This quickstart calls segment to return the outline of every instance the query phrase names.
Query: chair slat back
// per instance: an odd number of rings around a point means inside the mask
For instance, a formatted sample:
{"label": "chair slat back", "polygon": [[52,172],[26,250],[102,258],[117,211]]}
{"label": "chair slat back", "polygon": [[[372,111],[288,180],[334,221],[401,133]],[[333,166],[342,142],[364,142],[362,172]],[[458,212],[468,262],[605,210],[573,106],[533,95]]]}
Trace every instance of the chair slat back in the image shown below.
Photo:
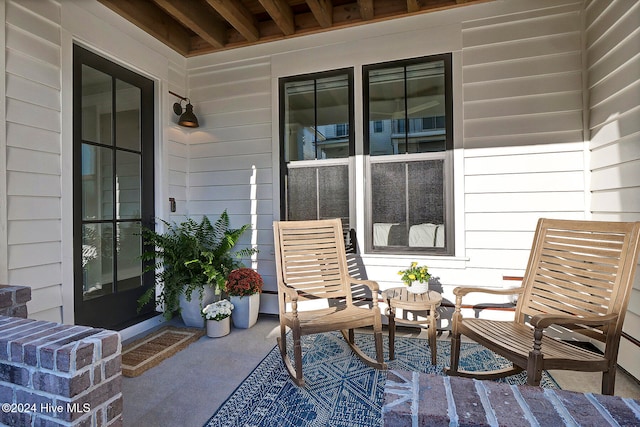
{"label": "chair slat back", "polygon": [[311,299],[346,298],[351,304],[351,294],[349,289],[346,259],[341,220],[336,218],[328,220],[304,221],[286,221],[274,222],[274,234],[276,258],[276,266],[279,286],[284,285],[294,289],[298,292],[300,300]]}
{"label": "chair slat back", "polygon": [[[523,315],[551,314],[574,315],[580,317],[617,313],[621,314],[615,329],[621,328],[630,295],[637,263],[640,237],[640,222],[631,223],[592,221],[577,221],[541,219],[538,223],[528,266],[523,281],[525,291],[518,302],[516,318],[523,322]],[[603,340],[596,330],[589,329],[588,335]]]}

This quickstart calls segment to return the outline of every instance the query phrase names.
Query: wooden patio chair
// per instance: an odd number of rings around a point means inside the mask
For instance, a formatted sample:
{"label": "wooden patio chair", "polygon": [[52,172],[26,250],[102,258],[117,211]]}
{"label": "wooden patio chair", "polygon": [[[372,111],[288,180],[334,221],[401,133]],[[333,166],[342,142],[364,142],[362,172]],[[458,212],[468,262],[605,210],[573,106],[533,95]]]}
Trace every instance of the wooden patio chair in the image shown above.
{"label": "wooden patio chair", "polygon": [[[520,289],[494,290],[464,287],[454,289],[456,304],[452,327],[451,366],[445,371],[450,375],[489,379],[499,378],[526,370],[528,385],[539,385],[543,370],[554,369],[580,371],[602,372],[602,393],[611,395],[614,391],[617,358],[621,333],[638,259],[640,235],[640,222],[633,223],[539,219],[527,268]],[[473,318],[463,318],[461,314],[462,297],[473,292],[484,292],[496,295],[518,294],[514,321],[497,321]],[[512,362],[512,368],[480,373],[459,370],[460,344],[461,333]],[[547,330],[557,325],[604,343],[604,354],[579,347],[549,336]]]}
{"label": "wooden patio chair", "polygon": [[[341,219],[308,221],[290,221],[274,222],[274,232],[276,267],[278,286],[279,312],[281,335],[277,340],[284,363],[293,381],[300,386],[304,385],[302,365],[302,350],[300,339],[304,335],[340,330],[353,351],[368,365],[378,369],[386,369],[383,356],[381,315],[377,299],[378,285],[375,281],[357,279],[349,275],[345,251]],[[377,361],[366,355],[354,342],[354,328],[373,326]],[[354,306],[351,285],[364,285],[370,288],[373,296],[371,307]],[[287,353],[286,338],[287,327],[292,330],[295,365],[292,363]],[[313,300],[313,307],[304,310],[303,304],[310,304]]]}

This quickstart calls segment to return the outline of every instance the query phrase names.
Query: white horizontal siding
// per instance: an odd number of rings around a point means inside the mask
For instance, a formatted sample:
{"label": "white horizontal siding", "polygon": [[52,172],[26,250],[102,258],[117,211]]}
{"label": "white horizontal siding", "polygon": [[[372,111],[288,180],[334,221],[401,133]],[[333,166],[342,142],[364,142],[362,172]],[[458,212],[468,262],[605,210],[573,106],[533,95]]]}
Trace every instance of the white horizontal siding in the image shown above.
{"label": "white horizontal siding", "polygon": [[[465,215],[465,227],[468,232],[492,230],[499,231],[518,231],[532,229],[532,225],[537,223],[537,219],[549,216],[549,212],[537,211],[528,211],[526,212],[470,212]],[[583,219],[583,212],[553,212],[553,217],[559,219]]]}
{"label": "white horizontal siding", "polygon": [[259,154],[219,157],[197,158],[192,158],[190,162],[190,171],[198,173],[199,172],[218,171],[223,170],[229,171],[244,170],[250,170],[254,167],[258,169],[270,168],[271,164],[271,154]]}
{"label": "white horizontal siding", "polygon": [[539,95],[546,95],[549,91],[556,92],[555,96],[559,96],[564,92],[568,92],[574,95],[582,91],[580,71],[570,71],[562,73],[537,75],[526,75],[522,77],[512,77],[506,80],[492,81],[481,81],[477,83],[465,83],[465,100],[467,105],[471,106],[473,101],[484,102],[505,98],[514,98],[522,105],[527,105],[516,97]]}
{"label": "white horizontal siding", "polygon": [[492,174],[478,175],[465,177],[465,189],[467,194],[474,193],[499,192],[509,193],[522,192],[541,192],[546,191],[551,187],[555,187],[556,191],[562,192],[571,191],[582,191],[584,187],[584,173],[581,171],[561,171],[557,172],[514,173],[510,174],[507,181],[503,177]]}
{"label": "white horizontal siding", "polygon": [[[559,192],[549,189],[545,192],[529,193],[504,193],[482,194],[467,194],[465,198],[465,212],[469,213],[474,212],[494,212],[498,213],[507,212],[518,212],[537,211],[546,212],[548,216],[553,216],[557,212],[562,212],[581,211],[584,207],[584,195],[583,191],[575,192]],[[535,224],[531,225],[535,228]]]}
{"label": "white horizontal siding", "polygon": [[592,204],[594,211],[593,213],[595,217],[600,213],[612,212],[640,213],[640,197],[638,197],[639,187],[632,187],[628,188],[616,188],[594,191],[592,195]]}
{"label": "white horizontal siding", "polygon": [[574,74],[576,71],[581,69],[581,52],[571,52],[560,56],[522,58],[516,61],[500,62],[481,62],[474,64],[465,63],[464,76],[465,85],[470,84],[484,84],[484,82],[500,81],[506,79],[526,78],[531,79],[535,77],[558,76],[568,73]]}
{"label": "white horizontal siding", "polygon": [[228,211],[232,228],[236,228],[249,223],[252,227],[239,239],[238,248],[251,247],[265,248],[254,257],[254,264],[249,260],[244,260],[245,265],[257,268],[265,280],[265,291],[276,291],[273,252],[265,249],[273,246],[271,226],[274,213],[272,179],[272,127],[270,58],[258,58],[239,61],[202,66],[189,70],[189,85],[193,102],[197,102],[200,130],[189,135],[188,213],[197,218],[206,215],[214,222],[224,210]]}
{"label": "white horizontal siding", "polygon": [[18,220],[12,221],[12,226],[8,231],[8,243],[11,245],[16,245],[29,243],[48,242],[55,242],[59,241],[61,234],[61,226],[60,221],[54,219],[50,220],[33,221],[23,220],[25,221]]}
{"label": "white horizontal siding", "polygon": [[271,184],[260,184],[254,186],[246,184],[226,185],[214,185],[198,187],[192,186],[190,189],[190,200],[194,201],[203,200],[209,200],[217,198],[222,198],[228,200],[250,200],[251,198],[266,199],[271,198],[273,190]]}
{"label": "white horizontal siding", "polygon": [[60,197],[61,191],[59,182],[52,178],[53,174],[45,174],[29,172],[18,172],[14,171],[7,175],[7,194],[13,196],[37,196]]}
{"label": "white horizontal siding", "polygon": [[60,67],[60,46],[46,39],[40,38],[32,32],[35,28],[24,29],[15,27],[7,20],[6,33],[6,43],[8,51],[17,51],[52,66]]}
{"label": "white horizontal siding", "polygon": [[[640,133],[640,108],[625,112],[616,112],[607,114],[608,118],[604,123],[599,124],[595,123],[591,128],[591,135],[590,148],[593,153],[599,153],[601,149],[606,149],[606,146],[612,142],[616,143],[615,145],[620,147],[613,150],[623,152],[628,149],[622,146],[629,143],[634,144],[637,140],[637,134]],[[603,160],[598,156],[591,156],[594,162],[593,166],[597,168],[597,162],[608,162],[607,157]]]}
{"label": "white horizontal siding", "polygon": [[[255,200],[230,200],[232,199],[222,200],[217,198],[212,200],[189,201],[189,207],[190,215],[207,215],[212,220],[216,219],[225,209],[230,215],[245,214],[251,211],[256,217],[256,221],[261,215],[265,218],[273,214],[272,200],[259,201],[259,203],[255,203]],[[230,220],[236,228],[243,225],[239,223],[233,216]]]}
{"label": "white horizontal siding", "polygon": [[[541,143],[551,140],[556,132],[582,131],[582,111],[558,111],[554,113],[545,113],[525,115],[520,115],[504,117],[497,116],[481,119],[473,119],[465,120],[464,127],[464,131],[465,135],[471,135],[474,137],[481,137],[504,136],[526,134],[535,134]],[[521,101],[525,102],[525,98]]]}
{"label": "white horizontal siding", "polygon": [[570,152],[565,152],[530,153],[523,150],[519,153],[514,155],[493,155],[484,157],[468,156],[465,159],[465,175],[479,175],[496,174],[503,175],[517,173],[541,173],[578,171],[582,171],[584,166],[584,158],[582,152],[578,151]]}
{"label": "white horizontal siding", "polygon": [[[466,149],[489,146],[492,140],[495,147],[519,145],[571,142],[582,141],[582,111],[580,3],[547,8],[503,16],[472,21],[463,24],[463,71],[464,145]],[[521,153],[527,153],[526,147]]]}
{"label": "white horizontal siding", "polygon": [[[189,148],[187,143],[189,131],[177,125],[177,117],[173,112],[172,104],[181,101],[173,95],[169,95],[166,107],[169,117],[166,130],[167,134],[166,150],[160,155],[167,160],[167,177],[157,176],[156,179],[167,179],[168,197],[175,199],[176,212],[168,212],[167,219],[171,221],[182,222],[188,214],[187,205],[188,169]],[[186,70],[182,64],[178,64],[170,61],[168,67],[169,90],[182,96],[186,96],[187,79]],[[168,200],[164,199],[161,206],[168,206]],[[200,117],[199,111],[195,110],[196,117]],[[156,214],[161,215],[162,210]]]}
{"label": "white horizontal siding", "polygon": [[613,188],[629,188],[638,189],[640,186],[640,158],[633,160],[627,160],[615,167],[605,168],[607,167],[600,168],[592,173],[591,187],[592,191],[596,191],[605,190]]}
{"label": "white horizontal siding", "polygon": [[530,251],[530,245],[527,250],[519,249],[502,249],[498,250],[492,249],[470,249],[466,251],[469,258],[467,265],[467,274],[463,283],[467,283],[467,286],[480,286],[484,284],[468,278],[469,271],[473,271],[474,277],[477,272],[476,270],[498,270],[494,277],[500,277],[508,270],[518,269],[524,272],[526,267]]}
{"label": "white horizontal siding", "polygon": [[21,28],[39,35],[40,38],[51,41],[56,44],[60,44],[60,34],[56,26],[60,23],[60,7],[57,1],[53,0],[25,0],[21,1],[17,1],[7,2],[6,13],[8,23],[15,24]]}
{"label": "white horizontal siding", "polygon": [[488,231],[468,231],[466,235],[466,247],[468,250],[479,249],[492,249],[501,250],[505,248],[528,250],[530,249],[534,233],[532,232],[498,232],[492,230]]}
{"label": "white horizontal siding", "polygon": [[[586,41],[590,128],[591,211],[594,219],[614,221],[640,221],[640,16],[640,3],[621,0],[604,1],[588,1],[585,9],[586,23],[585,37]],[[623,330],[635,338],[640,340],[640,278],[636,277],[635,285],[631,296]],[[639,348],[622,338],[618,363],[637,378],[640,378]]]}
{"label": "white horizontal siding", "polygon": [[[591,156],[590,166],[592,170],[609,167],[612,164],[617,164],[640,159],[640,144],[637,143],[637,135],[632,134],[621,137],[615,138],[615,144],[610,144],[611,140],[601,146],[595,147],[592,139],[592,152],[597,150],[598,156]],[[640,121],[640,114],[637,119]]]}
{"label": "white horizontal siding", "polygon": [[47,108],[14,98],[7,98],[7,121],[21,124],[39,129],[48,130],[59,133],[61,131],[60,126],[60,111]]}
{"label": "white horizontal siding", "polygon": [[62,299],[61,286],[55,284],[54,286],[32,289],[32,298],[28,307],[30,318],[39,318],[40,316],[45,317],[45,312],[51,310],[51,314],[46,314],[47,317],[54,313],[60,315],[61,313]]}
{"label": "white horizontal siding", "polygon": [[7,146],[23,149],[27,149],[55,154],[60,154],[61,150],[59,139],[60,137],[58,132],[53,130],[35,128],[17,123],[8,122],[6,127],[7,135]]}
{"label": "white horizontal siding", "polygon": [[7,90],[6,94],[8,98],[20,98],[24,101],[55,111],[60,109],[60,92],[59,88],[53,87],[37,82],[10,73],[6,73],[6,78]]}
{"label": "white horizontal siding", "polygon": [[[526,266],[536,223],[540,217],[571,218],[584,219],[585,206],[585,185],[580,2],[567,2],[550,7],[531,8],[527,11],[465,22],[462,26],[463,93],[464,199],[466,276],[461,284],[508,286],[495,280],[505,274],[521,275]],[[475,276],[485,278],[476,281]]]}
{"label": "white horizontal siding", "polygon": [[6,73],[20,76],[33,82],[36,82],[48,87],[59,89],[61,85],[60,80],[58,65],[44,63],[37,58],[28,55],[20,51],[13,49],[6,59]]}
{"label": "white horizontal siding", "polygon": [[268,136],[271,130],[271,123],[259,123],[251,122],[244,125],[228,126],[216,128],[215,132],[207,133],[202,131],[195,134],[189,139],[189,144],[214,143],[236,141],[258,140],[263,139]]}
{"label": "white horizontal siding", "polygon": [[191,157],[194,159],[202,159],[214,157],[220,157],[236,155],[244,155],[267,154],[271,154],[271,139],[264,138],[262,139],[253,139],[250,144],[237,144],[235,140],[215,143],[201,143],[191,145]]}
{"label": "white horizontal siding", "polygon": [[8,266],[9,270],[20,268],[31,267],[47,264],[57,263],[61,261],[60,244],[58,240],[53,242],[41,242],[35,243],[10,245],[8,252]]}
{"label": "white horizontal siding", "polygon": [[61,167],[59,160],[59,155],[57,154],[16,147],[9,147],[7,150],[7,170],[12,171],[37,172],[52,175],[60,175]]}
{"label": "white horizontal siding", "polygon": [[32,286],[32,299],[28,306],[29,315],[35,318],[39,316],[55,321],[61,321],[62,291],[61,258],[61,152],[60,143],[61,121],[61,100],[60,7],[55,1],[29,2],[7,1],[5,29],[6,37],[6,148],[7,240],[8,283]]}
{"label": "white horizontal siding", "polygon": [[[224,185],[242,183],[249,183],[253,178],[253,172],[250,168],[243,170],[233,170],[229,171],[225,170],[195,172],[191,172],[189,178],[192,188],[213,185]],[[272,183],[273,179],[271,171],[267,169],[257,169],[255,175],[255,184],[263,184]]]}
{"label": "white horizontal siding", "polygon": [[43,264],[26,268],[15,268],[10,271],[9,278],[9,283],[28,283],[31,288],[41,288],[55,286],[59,285],[59,278],[61,275],[61,264],[58,262],[50,264]]}
{"label": "white horizontal siding", "polygon": [[569,111],[582,111],[582,94],[580,90],[574,91],[567,91],[551,94],[533,94],[490,100],[467,101],[465,104],[465,120],[497,118],[501,120],[509,116],[514,116],[538,114],[546,115],[558,112],[561,113]]}

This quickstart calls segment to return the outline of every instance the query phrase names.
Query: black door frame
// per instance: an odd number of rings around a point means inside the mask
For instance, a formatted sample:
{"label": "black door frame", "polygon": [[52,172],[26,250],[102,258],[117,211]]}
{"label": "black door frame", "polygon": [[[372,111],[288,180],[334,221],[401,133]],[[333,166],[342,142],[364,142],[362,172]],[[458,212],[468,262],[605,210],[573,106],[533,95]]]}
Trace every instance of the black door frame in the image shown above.
{"label": "black door frame", "polygon": [[[111,76],[114,83],[116,78],[139,88],[141,95],[141,220],[143,226],[154,227],[155,204],[154,187],[154,103],[155,93],[153,81],[75,44],[73,48],[73,193],[74,303],[75,323],[85,325],[120,330],[155,315],[155,304],[150,303],[138,311],[137,299],[150,287],[155,285],[153,270],[143,273],[143,286],[117,293],[117,260],[114,259],[113,293],[85,301],[83,297],[83,271],[82,262],[83,230],[82,205],[82,175],[81,171],[82,159],[82,66],[86,65]],[[117,223],[117,219],[103,221]],[[115,121],[115,108],[113,117]]]}

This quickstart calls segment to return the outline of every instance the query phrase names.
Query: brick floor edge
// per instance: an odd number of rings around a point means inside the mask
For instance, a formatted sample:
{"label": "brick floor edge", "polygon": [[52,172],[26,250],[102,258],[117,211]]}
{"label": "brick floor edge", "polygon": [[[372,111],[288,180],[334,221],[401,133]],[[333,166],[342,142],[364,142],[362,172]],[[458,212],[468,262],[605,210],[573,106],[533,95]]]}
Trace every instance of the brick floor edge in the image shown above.
{"label": "brick floor edge", "polygon": [[382,410],[384,427],[425,426],[509,426],[520,427],[525,425],[558,426],[572,425],[583,426],[610,425],[631,426],[640,425],[640,401],[627,398],[540,388],[528,386],[518,386],[495,382],[393,370],[388,373]]}

